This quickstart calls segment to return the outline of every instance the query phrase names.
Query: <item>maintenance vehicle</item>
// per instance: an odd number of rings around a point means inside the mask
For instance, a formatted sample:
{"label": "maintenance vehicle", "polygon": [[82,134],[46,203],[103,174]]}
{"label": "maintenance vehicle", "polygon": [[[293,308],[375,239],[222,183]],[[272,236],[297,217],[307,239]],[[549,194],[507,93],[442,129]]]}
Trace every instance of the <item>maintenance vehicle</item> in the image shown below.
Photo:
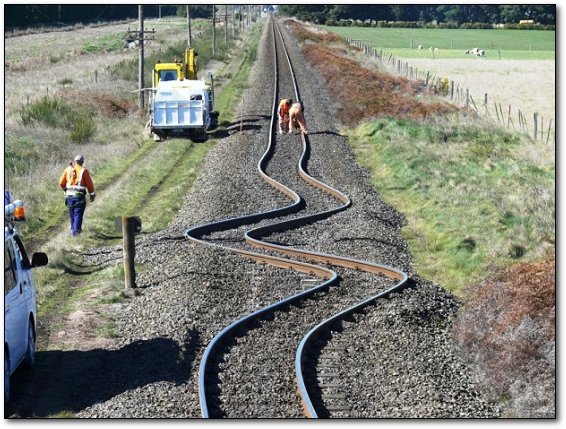
{"label": "maintenance vehicle", "polygon": [[34,253],[30,261],[21,237],[15,226],[15,222],[25,220],[25,211],[23,201],[17,200],[12,202],[10,194],[5,191],[5,209],[4,282],[5,293],[4,304],[4,403],[9,402],[11,386],[10,377],[22,363],[31,368],[35,362],[37,311],[35,283],[32,268],[48,265],[48,256],[42,252]]}
{"label": "maintenance vehicle", "polygon": [[152,74],[152,87],[149,93],[149,129],[156,142],[171,137],[179,137],[186,136],[197,141],[204,141],[207,137],[207,131],[217,126],[218,118],[218,112],[214,111],[214,80],[210,72],[207,80],[197,80],[198,67],[197,62],[197,54],[193,48],[186,48],[183,63],[176,59],[174,63],[164,63],[158,62],[154,67]]}

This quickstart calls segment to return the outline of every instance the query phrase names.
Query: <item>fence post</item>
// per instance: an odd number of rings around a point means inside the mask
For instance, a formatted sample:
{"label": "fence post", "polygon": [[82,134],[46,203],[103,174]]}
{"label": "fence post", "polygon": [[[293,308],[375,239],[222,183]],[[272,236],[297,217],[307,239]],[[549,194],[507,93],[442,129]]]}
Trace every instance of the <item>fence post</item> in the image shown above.
{"label": "fence post", "polygon": [[498,109],[497,104],[494,100],[494,103],[495,109],[497,116],[497,118],[499,123],[501,122]]}
{"label": "fence post", "polygon": [[472,96],[470,94],[470,101],[471,101],[473,106],[477,113],[478,112],[479,114],[479,111]]}
{"label": "fence post", "polygon": [[547,137],[545,145],[548,145],[552,123],[552,121],[554,120],[550,119],[547,135]]}
{"label": "fence post", "polygon": [[538,114],[535,112],[533,116],[534,122],[534,129],[533,136],[534,134],[534,139],[536,142],[538,129]]}
{"label": "fence post", "polygon": [[509,127],[511,119],[511,104],[509,104],[508,115],[508,119],[507,126]]}
{"label": "fence post", "polygon": [[124,264],[125,286],[128,289],[136,288],[135,277],[134,258],[135,260],[135,233],[141,231],[141,220],[137,217],[122,216],[115,219],[116,230],[117,229],[121,228],[123,235],[123,260]]}
{"label": "fence post", "polygon": [[450,83],[450,92],[451,100],[453,100],[454,96],[454,81],[451,80]]}
{"label": "fence post", "polygon": [[470,89],[466,88],[466,108],[469,108],[469,90]]}

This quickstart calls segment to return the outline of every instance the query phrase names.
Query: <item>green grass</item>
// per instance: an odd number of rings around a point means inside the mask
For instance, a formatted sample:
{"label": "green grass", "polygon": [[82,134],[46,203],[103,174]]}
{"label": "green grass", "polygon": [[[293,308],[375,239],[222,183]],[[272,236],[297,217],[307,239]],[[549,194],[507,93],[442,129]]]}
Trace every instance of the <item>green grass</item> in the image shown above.
{"label": "green grass", "polygon": [[554,210],[554,168],[545,168],[532,164],[516,155],[522,143],[518,136],[484,124],[443,123],[429,124],[384,119],[361,126],[351,133],[351,141],[359,161],[371,171],[373,183],[386,201],[406,215],[408,223],[402,232],[417,263],[419,273],[458,293],[466,284],[483,279],[489,267],[538,257],[543,249],[553,244],[555,239]]}
{"label": "green grass", "polygon": [[[360,40],[372,47],[392,52],[396,57],[413,58],[431,58],[431,54],[427,47],[436,47],[440,50],[439,55],[443,58],[467,58],[463,55],[463,51],[477,47],[485,50],[487,58],[496,58],[500,50],[502,59],[555,59],[555,32],[551,31],[529,30],[476,30],[454,29],[407,29],[385,28],[343,27],[323,27],[328,30],[349,38]],[[424,47],[423,51],[417,51],[418,44]]]}
{"label": "green grass", "polygon": [[82,48],[83,51],[89,53],[96,53],[102,51],[115,51],[123,49],[125,44],[126,38],[126,33],[117,33],[115,34],[105,35],[97,38],[84,44]]}

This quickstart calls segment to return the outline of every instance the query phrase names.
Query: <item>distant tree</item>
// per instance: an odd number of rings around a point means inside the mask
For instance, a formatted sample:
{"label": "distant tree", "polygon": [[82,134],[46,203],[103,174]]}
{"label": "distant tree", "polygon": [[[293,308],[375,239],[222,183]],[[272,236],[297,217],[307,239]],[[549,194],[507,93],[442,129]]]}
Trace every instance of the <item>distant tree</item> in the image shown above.
{"label": "distant tree", "polygon": [[344,19],[349,19],[351,16],[351,5],[343,4],[339,5],[333,5],[331,9],[329,10],[328,14],[328,18],[331,19],[337,20]]}
{"label": "distant tree", "polygon": [[521,5],[513,5],[501,5],[501,17],[505,23],[517,23],[523,19],[530,19],[528,11],[530,8],[529,6]]}
{"label": "distant tree", "polygon": [[543,24],[555,24],[556,9],[555,5],[526,5],[454,4],[433,4],[429,5],[421,4],[412,5],[408,4],[375,4],[353,5],[346,4],[332,5],[317,4],[313,5],[280,5],[279,10],[282,14],[297,17],[298,19],[316,22],[325,22],[329,19],[337,21],[342,19],[386,21],[419,21],[430,22],[434,20],[440,22],[471,23],[486,23],[490,24],[502,22],[511,23],[517,23],[521,19],[532,19]]}
{"label": "distant tree", "polygon": [[[199,18],[212,19],[212,5],[200,5],[190,4],[190,11],[191,19],[195,18]],[[179,16],[186,17],[186,5],[178,5],[177,8],[177,15]]]}

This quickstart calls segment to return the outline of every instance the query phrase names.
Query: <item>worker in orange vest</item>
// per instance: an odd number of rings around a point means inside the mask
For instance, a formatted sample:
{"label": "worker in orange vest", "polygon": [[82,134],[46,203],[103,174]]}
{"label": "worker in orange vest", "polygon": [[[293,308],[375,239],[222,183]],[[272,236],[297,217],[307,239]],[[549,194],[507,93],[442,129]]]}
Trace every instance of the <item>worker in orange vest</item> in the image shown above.
{"label": "worker in orange vest", "polygon": [[84,155],[77,155],[74,160],[74,166],[72,161],[60,177],[59,183],[60,187],[65,191],[66,198],[65,203],[69,210],[69,216],[71,227],[71,232],[72,236],[76,236],[82,232],[82,226],[83,218],[86,207],[86,198],[87,190],[90,197],[90,201],[94,202],[96,194],[94,184],[88,170],[83,166],[84,162]]}
{"label": "worker in orange vest", "polygon": [[308,134],[304,118],[303,113],[304,108],[302,102],[297,102],[293,104],[289,110],[290,128],[289,133],[292,133],[297,126],[297,124],[301,131],[304,135]]}
{"label": "worker in orange vest", "polygon": [[278,109],[278,114],[279,122],[278,120],[279,128],[279,134],[283,134],[288,131],[289,125],[289,111],[293,102],[291,98],[287,99],[281,99]]}

